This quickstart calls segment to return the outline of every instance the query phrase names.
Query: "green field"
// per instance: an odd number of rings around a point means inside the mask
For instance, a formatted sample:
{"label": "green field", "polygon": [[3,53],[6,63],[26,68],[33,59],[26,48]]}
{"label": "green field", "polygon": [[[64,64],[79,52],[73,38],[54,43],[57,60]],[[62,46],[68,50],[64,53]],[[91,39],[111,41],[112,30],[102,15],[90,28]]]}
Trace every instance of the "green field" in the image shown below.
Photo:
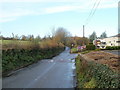
{"label": "green field", "polygon": [[24,44],[29,42],[31,41],[27,41],[15,40],[2,40],[2,44],[9,44],[15,42],[17,42],[24,43]]}
{"label": "green field", "polygon": [[31,47],[35,46],[35,44],[40,44],[40,42],[36,43],[38,42],[29,41],[25,41],[17,40],[2,40],[2,47],[3,51],[5,49],[21,49],[19,48],[25,49],[29,49]]}

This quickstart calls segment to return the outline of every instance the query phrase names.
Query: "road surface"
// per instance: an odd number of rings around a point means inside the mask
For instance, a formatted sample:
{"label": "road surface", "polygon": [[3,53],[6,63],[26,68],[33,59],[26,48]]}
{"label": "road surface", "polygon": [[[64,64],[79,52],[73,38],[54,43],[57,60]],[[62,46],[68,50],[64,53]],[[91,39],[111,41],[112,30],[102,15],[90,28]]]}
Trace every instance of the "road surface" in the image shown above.
{"label": "road surface", "polygon": [[74,58],[78,55],[76,54],[70,54],[69,51],[70,51],[69,48],[65,48],[67,49],[59,55],[51,59],[47,59],[40,61],[39,62],[29,66],[15,73],[11,76],[9,77],[3,78],[2,84],[3,88],[26,88],[24,89],[29,88],[73,88],[74,86],[74,77],[73,79],[74,73],[74,68],[75,70],[74,62]]}
{"label": "road surface", "polygon": [[105,52],[108,52],[116,55],[120,55],[120,50],[105,50]]}

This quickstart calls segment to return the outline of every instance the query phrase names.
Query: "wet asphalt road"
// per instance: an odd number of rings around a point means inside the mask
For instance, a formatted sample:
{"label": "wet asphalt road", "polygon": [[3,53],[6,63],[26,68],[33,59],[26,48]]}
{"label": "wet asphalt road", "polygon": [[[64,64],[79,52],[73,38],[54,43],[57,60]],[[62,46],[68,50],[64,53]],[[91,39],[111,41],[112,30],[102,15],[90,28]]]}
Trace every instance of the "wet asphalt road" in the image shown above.
{"label": "wet asphalt road", "polygon": [[70,54],[69,51],[70,51],[69,48],[65,48],[67,49],[59,55],[51,59],[47,59],[40,61],[39,62],[29,66],[30,67],[27,67],[15,73],[11,76],[9,77],[3,78],[2,84],[3,88],[73,88],[74,86],[74,80],[73,75],[74,77],[74,72],[73,72],[75,68],[74,65],[75,67],[74,62],[74,58],[78,55],[76,54]]}

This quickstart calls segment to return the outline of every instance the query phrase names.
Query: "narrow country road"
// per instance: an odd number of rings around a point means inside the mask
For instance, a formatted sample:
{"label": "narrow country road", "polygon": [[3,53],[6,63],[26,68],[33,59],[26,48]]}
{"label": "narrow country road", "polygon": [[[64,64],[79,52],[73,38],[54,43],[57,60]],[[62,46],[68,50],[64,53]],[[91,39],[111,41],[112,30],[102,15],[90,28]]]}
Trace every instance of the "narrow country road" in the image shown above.
{"label": "narrow country road", "polygon": [[3,88],[73,88],[74,86],[74,77],[73,79],[74,73],[74,58],[78,55],[76,54],[70,54],[69,51],[70,51],[69,48],[65,48],[67,49],[59,55],[51,59],[47,59],[39,61],[39,62],[29,66],[15,73],[11,76],[9,77],[3,78],[2,84]]}

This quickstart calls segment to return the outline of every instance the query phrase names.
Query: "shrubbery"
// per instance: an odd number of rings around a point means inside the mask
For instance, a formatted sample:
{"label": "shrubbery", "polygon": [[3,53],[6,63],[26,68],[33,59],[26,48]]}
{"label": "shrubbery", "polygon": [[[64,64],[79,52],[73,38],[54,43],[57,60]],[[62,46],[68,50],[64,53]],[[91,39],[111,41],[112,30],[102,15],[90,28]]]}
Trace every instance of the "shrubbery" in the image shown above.
{"label": "shrubbery", "polygon": [[120,50],[120,46],[106,46],[106,48],[104,49],[109,50]]}
{"label": "shrubbery", "polygon": [[47,58],[50,58],[58,54],[62,51],[63,51],[66,44],[66,42],[70,36],[69,37],[70,33],[65,29],[63,28],[59,28],[57,29],[56,30],[52,32],[52,37],[51,35],[47,36],[46,36],[42,38],[38,35],[37,37],[34,37],[34,35],[29,35],[27,36],[23,35],[19,37],[18,35],[15,35],[12,33],[13,36],[14,37],[9,40],[3,40],[6,38],[3,38],[2,43],[2,52],[3,50],[2,57],[2,65],[3,73],[9,72],[10,71],[15,70],[28,65],[38,61],[39,60]]}
{"label": "shrubbery", "polygon": [[18,69],[20,68],[28,65],[38,61],[39,60],[47,58],[50,58],[58,54],[64,50],[64,47],[54,47],[54,48],[38,49],[30,49],[32,50],[24,49],[14,49],[2,50],[2,64],[3,74],[6,72],[13,70]]}
{"label": "shrubbery", "polygon": [[95,46],[96,45],[90,44],[86,46],[86,49],[89,50],[95,50]]}
{"label": "shrubbery", "polygon": [[72,48],[70,51],[70,53],[78,53],[78,52],[77,48]]}
{"label": "shrubbery", "polygon": [[77,88],[120,88],[119,79],[120,81],[118,73],[111,70],[108,66],[101,64],[96,63],[92,61],[90,62],[88,62],[84,60],[80,60],[80,59],[79,55],[76,59],[76,65],[77,81],[78,81]]}

